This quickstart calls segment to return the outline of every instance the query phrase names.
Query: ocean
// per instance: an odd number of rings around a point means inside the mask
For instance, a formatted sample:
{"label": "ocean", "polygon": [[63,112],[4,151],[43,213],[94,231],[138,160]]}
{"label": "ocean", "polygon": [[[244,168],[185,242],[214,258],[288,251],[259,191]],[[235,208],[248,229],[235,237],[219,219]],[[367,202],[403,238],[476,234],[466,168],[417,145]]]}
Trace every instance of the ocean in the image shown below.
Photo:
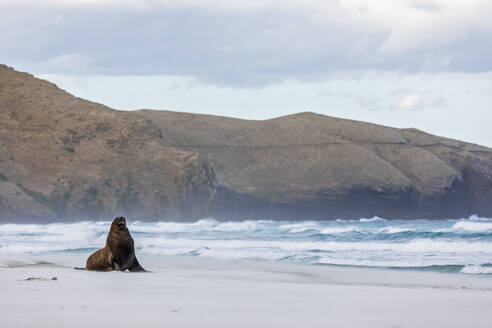
{"label": "ocean", "polygon": [[[188,223],[170,222],[152,222],[128,221],[128,226],[134,239],[137,255],[142,254],[184,257],[198,257],[233,260],[281,261],[317,265],[335,265],[452,272],[467,274],[492,274],[492,219],[472,216],[457,220],[389,220],[377,217],[354,220],[307,221],[279,221],[261,220],[220,222],[210,218]],[[85,221],[74,223],[31,224],[0,224],[0,254],[53,254],[57,253],[72,254],[90,253],[104,246],[111,221]]]}

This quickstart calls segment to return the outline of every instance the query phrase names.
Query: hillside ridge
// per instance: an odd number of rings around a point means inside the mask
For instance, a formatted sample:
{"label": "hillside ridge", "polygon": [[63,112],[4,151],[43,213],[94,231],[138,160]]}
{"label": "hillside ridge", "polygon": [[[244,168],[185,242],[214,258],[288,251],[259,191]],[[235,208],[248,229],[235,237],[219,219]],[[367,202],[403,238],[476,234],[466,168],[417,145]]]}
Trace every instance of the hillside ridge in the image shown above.
{"label": "hillside ridge", "polygon": [[401,129],[307,112],[298,113],[265,120],[248,120],[210,115],[154,110],[120,111],[76,97],[60,89],[54,84],[0,64],[0,221],[97,219],[121,215],[147,220],[188,220],[212,216],[221,219],[324,219],[380,216],[390,218],[416,218],[461,217],[473,214],[492,216],[492,150],[482,146],[432,135],[413,128]]}

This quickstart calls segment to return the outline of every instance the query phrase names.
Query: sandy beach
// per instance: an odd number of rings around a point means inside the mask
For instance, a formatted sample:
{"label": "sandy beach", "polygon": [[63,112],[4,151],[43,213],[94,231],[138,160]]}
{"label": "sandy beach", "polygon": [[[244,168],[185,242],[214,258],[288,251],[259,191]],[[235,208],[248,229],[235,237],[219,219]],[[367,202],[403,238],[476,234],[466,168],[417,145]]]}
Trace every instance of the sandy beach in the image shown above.
{"label": "sandy beach", "polygon": [[83,266],[86,255],[4,255],[0,256],[0,291],[0,327],[85,327],[89,326],[150,327],[404,327],[490,327],[492,320],[492,277],[428,272],[423,272],[263,262],[230,261],[154,256],[140,256],[140,263],[151,272],[145,273],[108,272],[104,273],[73,270],[73,266]]}

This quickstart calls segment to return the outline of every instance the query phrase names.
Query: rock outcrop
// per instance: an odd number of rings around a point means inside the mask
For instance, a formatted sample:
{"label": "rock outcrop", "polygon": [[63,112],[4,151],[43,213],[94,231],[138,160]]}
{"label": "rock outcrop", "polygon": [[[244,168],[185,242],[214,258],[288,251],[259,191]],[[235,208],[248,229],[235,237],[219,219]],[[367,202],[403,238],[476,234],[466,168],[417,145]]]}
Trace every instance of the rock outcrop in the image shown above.
{"label": "rock outcrop", "polygon": [[165,111],[119,111],[75,97],[59,89],[53,84],[0,65],[0,221],[11,221],[45,219],[54,220],[73,220],[111,217],[119,215],[142,219],[193,219],[211,216],[221,219],[319,219],[369,217],[376,215],[391,218],[450,218],[476,214],[492,216],[492,150],[485,147],[435,136],[413,129],[398,129],[309,113],[303,113],[262,121],[256,121]]}

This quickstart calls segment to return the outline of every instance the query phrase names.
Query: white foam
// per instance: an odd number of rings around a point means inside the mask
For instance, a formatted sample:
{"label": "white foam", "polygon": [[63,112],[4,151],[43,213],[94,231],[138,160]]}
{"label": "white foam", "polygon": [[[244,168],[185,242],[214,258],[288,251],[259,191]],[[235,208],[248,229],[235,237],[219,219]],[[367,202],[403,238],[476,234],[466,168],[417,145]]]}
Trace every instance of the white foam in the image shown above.
{"label": "white foam", "polygon": [[358,221],[363,222],[368,222],[383,221],[387,221],[384,219],[376,216],[372,218],[362,218]]}
{"label": "white foam", "polygon": [[323,234],[329,235],[330,234],[337,234],[349,232],[358,230],[358,227],[354,226],[349,226],[345,227],[328,227],[321,230],[320,233]]}
{"label": "white foam", "polygon": [[254,220],[220,222],[210,218],[208,219],[203,219],[195,222],[187,223],[168,222],[146,223],[134,222],[128,225],[132,231],[138,232],[155,233],[185,233],[205,231],[230,232],[253,231],[267,227],[272,221],[262,220],[252,221]]}
{"label": "white foam", "polygon": [[404,228],[389,226],[387,227],[386,227],[378,229],[378,232],[383,233],[393,234],[398,233],[404,232],[415,231],[415,229],[408,228]]}
{"label": "white foam", "polygon": [[247,220],[249,221],[235,222],[226,222],[218,224],[215,226],[210,229],[214,231],[229,232],[252,231],[259,229],[263,227],[264,221],[255,221]]}
{"label": "white foam", "polygon": [[279,227],[279,230],[294,233],[298,233],[307,231],[312,230],[319,230],[320,228],[318,223],[313,221],[305,221],[307,222],[292,224],[284,224]]}
{"label": "white foam", "polygon": [[492,267],[486,267],[478,265],[467,265],[459,272],[467,274],[492,274]]}
{"label": "white foam", "polygon": [[457,242],[428,240],[422,239],[403,243],[381,242],[347,242],[325,241],[273,241],[251,240],[216,240],[179,238],[175,239],[159,237],[160,238],[140,238],[139,241],[144,251],[146,247],[153,247],[166,249],[181,248],[191,250],[206,246],[212,249],[270,249],[283,250],[291,252],[319,251],[338,252],[342,251],[373,252],[391,252],[398,254],[402,252],[409,253],[436,254],[446,253],[463,254],[478,252],[492,254],[492,243],[486,242]]}
{"label": "white foam", "polygon": [[[404,267],[434,265],[459,265],[472,264],[477,265],[489,262],[492,257],[492,244],[487,237],[481,240],[451,237],[430,239],[425,237],[406,240],[384,234],[393,234],[406,231],[430,231],[430,228],[445,228],[457,231],[482,230],[492,224],[491,220],[430,221],[420,222],[392,221],[382,224],[360,224],[358,219],[343,223],[323,221],[306,221],[288,222],[258,221],[221,222],[211,219],[206,219],[190,223],[168,222],[129,222],[129,227],[135,241],[137,253],[176,256],[193,256],[228,259],[292,260],[307,263],[322,263],[379,266],[397,266]],[[94,222],[62,223],[43,225],[0,224],[0,253],[12,253],[87,252],[104,246],[110,223],[109,221]],[[359,230],[363,235],[343,234]],[[479,270],[476,268],[468,268],[463,270]],[[313,231],[305,234],[299,234],[306,231]],[[326,236],[319,236],[317,232]],[[489,270],[486,266],[483,270]]]}
{"label": "white foam", "polygon": [[490,218],[486,218],[478,216],[479,215],[473,214],[475,215],[471,215],[468,219],[468,220],[473,221],[487,221],[491,222],[492,220]]}
{"label": "white foam", "polygon": [[481,232],[492,231],[492,222],[487,222],[465,221],[459,221],[452,226],[452,230],[461,230],[473,232]]}

